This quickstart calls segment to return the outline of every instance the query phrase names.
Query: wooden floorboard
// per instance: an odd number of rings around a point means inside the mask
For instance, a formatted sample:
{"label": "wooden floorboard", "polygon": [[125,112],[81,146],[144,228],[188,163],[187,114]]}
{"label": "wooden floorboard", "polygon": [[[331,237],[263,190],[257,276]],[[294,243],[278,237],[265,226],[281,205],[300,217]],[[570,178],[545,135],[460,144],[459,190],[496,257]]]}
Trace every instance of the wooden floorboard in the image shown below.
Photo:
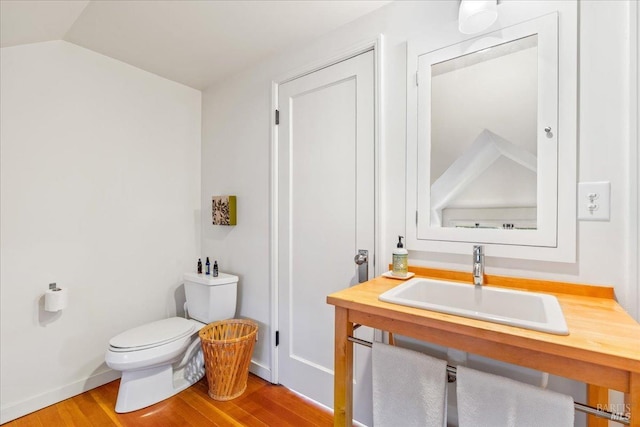
{"label": "wooden floorboard", "polygon": [[271,384],[250,374],[246,390],[242,396],[226,402],[215,401],[208,396],[208,386],[205,378],[193,386],[166,400],[150,407],[126,414],[117,414],[114,410],[120,380],[115,381],[7,423],[2,427],[55,427],[59,426],[82,427],[120,426],[125,427],[157,427],[211,426],[230,427],[247,426],[251,427],[290,426],[329,426],[333,424],[332,414],[325,409],[311,403],[282,386]]}

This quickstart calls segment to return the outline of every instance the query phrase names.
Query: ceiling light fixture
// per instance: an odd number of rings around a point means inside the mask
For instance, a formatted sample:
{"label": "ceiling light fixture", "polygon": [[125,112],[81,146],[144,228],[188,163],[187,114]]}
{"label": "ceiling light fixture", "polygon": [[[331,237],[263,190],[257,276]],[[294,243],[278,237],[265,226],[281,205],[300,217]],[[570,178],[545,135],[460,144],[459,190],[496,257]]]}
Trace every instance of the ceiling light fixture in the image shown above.
{"label": "ceiling light fixture", "polygon": [[492,25],[496,20],[498,15],[497,10],[497,0],[462,0],[459,7],[459,32],[466,34],[474,34],[484,30]]}

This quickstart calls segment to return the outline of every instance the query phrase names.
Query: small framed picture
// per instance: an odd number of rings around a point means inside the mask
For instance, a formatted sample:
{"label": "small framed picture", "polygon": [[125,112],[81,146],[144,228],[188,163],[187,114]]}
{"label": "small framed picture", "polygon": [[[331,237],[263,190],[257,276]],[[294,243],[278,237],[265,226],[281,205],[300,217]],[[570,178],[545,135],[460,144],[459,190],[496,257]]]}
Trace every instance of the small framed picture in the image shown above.
{"label": "small framed picture", "polygon": [[236,196],[212,196],[212,221],[213,225],[236,225]]}

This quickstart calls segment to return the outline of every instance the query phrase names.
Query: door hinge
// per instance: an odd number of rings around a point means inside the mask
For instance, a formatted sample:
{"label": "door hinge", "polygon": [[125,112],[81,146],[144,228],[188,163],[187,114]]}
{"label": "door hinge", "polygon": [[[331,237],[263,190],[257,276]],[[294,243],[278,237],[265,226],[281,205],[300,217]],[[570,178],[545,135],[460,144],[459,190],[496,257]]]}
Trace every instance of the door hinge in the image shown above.
{"label": "door hinge", "polygon": [[279,125],[280,120],[279,117],[279,110],[276,109],[275,112],[275,124],[278,125]]}
{"label": "door hinge", "polygon": [[418,225],[418,212],[416,209],[416,214],[415,218],[416,226]]}
{"label": "door hinge", "polygon": [[419,72],[416,72],[415,78],[415,82],[416,86],[419,86]]}
{"label": "door hinge", "polygon": [[279,346],[279,331],[275,331],[275,345],[276,347]]}

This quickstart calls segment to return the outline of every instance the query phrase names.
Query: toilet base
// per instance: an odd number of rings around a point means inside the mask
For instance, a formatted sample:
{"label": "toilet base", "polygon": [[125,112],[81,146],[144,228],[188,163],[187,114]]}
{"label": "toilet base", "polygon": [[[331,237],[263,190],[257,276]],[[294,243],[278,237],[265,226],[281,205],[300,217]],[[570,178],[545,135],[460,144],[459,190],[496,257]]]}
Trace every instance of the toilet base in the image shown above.
{"label": "toilet base", "polygon": [[191,386],[204,377],[204,362],[201,349],[198,348],[196,354],[176,366],[169,364],[143,369],[123,372],[121,380],[115,409],[115,413],[123,413],[135,411],[152,405],[168,398]]}

